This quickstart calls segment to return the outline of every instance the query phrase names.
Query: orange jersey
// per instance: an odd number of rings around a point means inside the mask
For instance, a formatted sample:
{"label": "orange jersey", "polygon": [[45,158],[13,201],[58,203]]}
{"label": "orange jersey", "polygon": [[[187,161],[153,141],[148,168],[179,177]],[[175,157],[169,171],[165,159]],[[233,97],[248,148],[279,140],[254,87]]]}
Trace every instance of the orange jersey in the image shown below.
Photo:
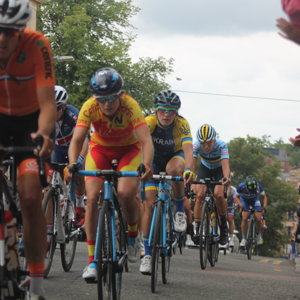
{"label": "orange jersey", "polygon": [[139,105],[133,98],[125,94],[121,94],[120,99],[120,106],[112,118],[108,118],[103,114],[97,101],[94,97],[89,98],[83,105],[80,111],[76,127],[84,127],[89,129],[92,124],[95,130],[91,138],[91,143],[98,144],[104,146],[126,146],[138,143],[138,141],[133,132],[138,127],[146,124],[143,114]]}
{"label": "orange jersey", "polygon": [[27,115],[39,110],[39,105],[37,95],[37,87],[54,87],[55,82],[51,51],[49,42],[41,33],[27,29],[25,29],[23,34],[20,38],[16,51],[11,56],[5,69],[2,69],[0,64],[0,113],[8,115],[20,116]]}

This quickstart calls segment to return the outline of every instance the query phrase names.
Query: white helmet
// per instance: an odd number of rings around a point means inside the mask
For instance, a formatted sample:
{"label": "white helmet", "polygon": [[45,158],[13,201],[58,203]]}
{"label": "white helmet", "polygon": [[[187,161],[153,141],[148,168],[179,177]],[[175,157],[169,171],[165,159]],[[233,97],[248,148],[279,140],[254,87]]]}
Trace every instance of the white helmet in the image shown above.
{"label": "white helmet", "polygon": [[0,0],[0,27],[12,28],[17,29],[24,29],[31,16],[31,8],[29,2],[29,0]]}
{"label": "white helmet", "polygon": [[64,87],[57,85],[55,85],[55,94],[56,106],[58,107],[67,103],[68,97],[67,91],[66,91]]}

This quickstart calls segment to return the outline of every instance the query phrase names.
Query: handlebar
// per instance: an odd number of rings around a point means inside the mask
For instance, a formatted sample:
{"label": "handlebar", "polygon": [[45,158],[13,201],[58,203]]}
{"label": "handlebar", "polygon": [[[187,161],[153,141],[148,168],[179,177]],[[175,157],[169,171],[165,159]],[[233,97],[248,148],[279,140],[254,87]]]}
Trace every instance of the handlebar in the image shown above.
{"label": "handlebar", "polygon": [[[42,148],[44,140],[43,135],[39,135],[35,138],[34,142],[35,146],[18,146],[0,147],[0,155],[13,155],[21,153],[26,154],[32,154],[36,149],[38,153],[39,153]],[[48,184],[46,176],[45,167],[45,160],[41,157],[38,154],[37,159],[37,160],[39,168],[39,176],[42,187],[46,187]]]}

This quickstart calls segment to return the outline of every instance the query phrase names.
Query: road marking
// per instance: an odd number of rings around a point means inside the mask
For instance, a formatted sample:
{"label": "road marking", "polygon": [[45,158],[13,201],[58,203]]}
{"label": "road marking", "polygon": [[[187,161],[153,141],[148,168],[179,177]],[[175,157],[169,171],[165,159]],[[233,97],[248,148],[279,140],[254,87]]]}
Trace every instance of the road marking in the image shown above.
{"label": "road marking", "polygon": [[276,260],[272,262],[273,265],[277,265],[282,263],[282,261],[278,260]]}
{"label": "road marking", "polygon": [[259,261],[263,263],[267,263],[271,260],[269,259],[260,259]]}

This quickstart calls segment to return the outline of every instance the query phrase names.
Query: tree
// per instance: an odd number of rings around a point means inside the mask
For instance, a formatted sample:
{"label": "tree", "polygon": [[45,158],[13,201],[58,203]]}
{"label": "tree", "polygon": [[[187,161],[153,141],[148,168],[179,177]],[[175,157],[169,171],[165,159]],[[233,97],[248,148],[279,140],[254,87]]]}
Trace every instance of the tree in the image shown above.
{"label": "tree", "polygon": [[137,13],[140,9],[132,5],[132,0],[121,0],[117,1],[111,0],[44,0],[38,9],[38,27],[49,39],[55,56],[73,55],[75,62],[61,63],[55,61],[56,79],[57,83],[67,88],[72,104],[80,107],[90,94],[89,83],[90,76],[96,69],[106,66],[113,67],[121,73],[125,82],[125,89],[129,91],[132,96],[138,100],[144,109],[149,109],[152,103],[153,96],[161,90],[169,87],[164,78],[173,71],[173,60],[160,57],[156,59],[152,58],[142,58],[134,63],[128,54],[136,35],[132,34],[134,29],[129,22],[131,17]]}
{"label": "tree", "polygon": [[236,185],[245,180],[246,176],[252,174],[261,183],[268,197],[267,222],[268,227],[267,234],[264,235],[264,243],[261,249],[261,254],[272,256],[278,254],[282,246],[288,242],[288,238],[283,229],[283,222],[288,212],[296,209],[298,196],[295,187],[288,183],[281,181],[279,177],[281,170],[280,165],[268,152],[264,150],[264,146],[271,146],[266,136],[261,139],[248,136],[245,138],[236,138],[230,141],[228,145],[230,153],[230,163],[233,174],[233,184]]}

